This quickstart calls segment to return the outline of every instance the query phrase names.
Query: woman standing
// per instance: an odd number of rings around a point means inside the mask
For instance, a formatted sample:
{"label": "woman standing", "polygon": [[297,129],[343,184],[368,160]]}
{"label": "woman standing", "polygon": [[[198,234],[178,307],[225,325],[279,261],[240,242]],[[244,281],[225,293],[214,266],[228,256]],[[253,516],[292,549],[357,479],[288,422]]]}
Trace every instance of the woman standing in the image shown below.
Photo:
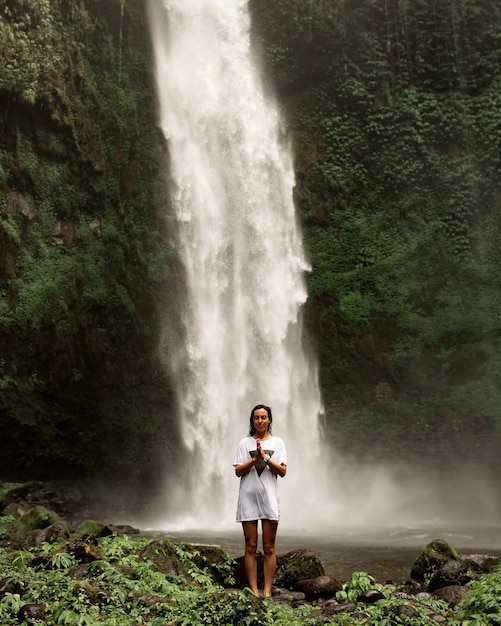
{"label": "woman standing", "polygon": [[276,557],[275,542],[280,512],[277,476],[285,476],[287,468],[287,461],[285,445],[282,439],[271,434],[272,414],[270,407],[260,404],[251,410],[249,436],[240,441],[234,463],[236,476],[241,477],[236,520],[242,523],[245,541],[244,565],[249,587],[255,595],[259,595],[257,583],[257,561],[256,554],[258,538],[258,519],[262,524],[262,537],[264,557],[264,597],[271,597],[273,580],[276,572]]}

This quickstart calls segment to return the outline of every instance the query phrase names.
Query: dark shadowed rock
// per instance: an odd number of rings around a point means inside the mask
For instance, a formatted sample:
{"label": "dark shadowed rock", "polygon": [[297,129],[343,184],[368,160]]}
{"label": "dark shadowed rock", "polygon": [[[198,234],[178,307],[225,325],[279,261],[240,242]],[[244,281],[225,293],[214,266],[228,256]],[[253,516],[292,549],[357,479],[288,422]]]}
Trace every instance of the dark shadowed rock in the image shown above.
{"label": "dark shadowed rock", "polygon": [[45,613],[46,609],[44,604],[26,604],[21,607],[17,615],[19,623],[31,623],[36,620],[37,621],[45,621]]}
{"label": "dark shadowed rock", "polygon": [[438,589],[432,593],[433,598],[442,600],[448,603],[452,607],[457,607],[463,600],[467,598],[471,591],[470,588],[459,585],[450,585],[452,586],[445,587]]}
{"label": "dark shadowed rock", "polygon": [[153,564],[154,569],[162,573],[176,578],[182,576],[191,581],[191,578],[179,559],[174,546],[169,540],[155,540],[146,545],[139,555],[143,560],[151,560]]}
{"label": "dark shadowed rock", "polygon": [[91,534],[97,537],[103,537],[111,535],[113,531],[110,526],[99,521],[91,519],[85,519],[79,526],[76,532],[77,535]]}
{"label": "dark shadowed rock", "polygon": [[467,561],[455,560],[451,559],[440,565],[433,575],[430,578],[428,584],[428,589],[432,591],[453,585],[464,585],[471,581],[471,576]]}
{"label": "dark shadowed rock", "polygon": [[356,603],[350,603],[340,604],[332,602],[328,602],[323,608],[322,613],[327,616],[330,616],[342,613],[353,613],[357,608]]}
{"label": "dark shadowed rock", "polygon": [[489,573],[492,569],[501,563],[501,558],[493,555],[479,554],[467,554],[460,556],[460,560],[465,562],[472,573],[472,579],[476,579],[480,575]]}
{"label": "dark shadowed rock", "polygon": [[325,569],[319,557],[313,552],[303,548],[298,550],[291,551],[277,557],[277,571],[274,583],[278,586],[293,590],[297,582],[324,576],[326,575]]}
{"label": "dark shadowed rock", "polygon": [[418,612],[412,605],[407,603],[403,603],[391,609],[391,613],[396,616],[402,616],[406,618],[412,618],[416,616]]}
{"label": "dark shadowed rock", "polygon": [[69,526],[66,522],[62,521],[54,524],[46,528],[31,531],[25,536],[24,543],[25,547],[34,547],[42,545],[44,543],[60,543],[70,538],[71,531]]}
{"label": "dark shadowed rock", "polygon": [[357,599],[360,602],[369,603],[373,603],[379,600],[387,598],[380,590],[374,589],[369,589],[360,594]]}
{"label": "dark shadowed rock", "polygon": [[[303,548],[292,551],[277,556],[277,568],[274,583],[277,587],[293,590],[295,585],[299,581],[318,577],[326,574],[324,567],[317,555],[311,551]],[[242,556],[235,559],[235,587],[242,589],[248,585],[244,567],[244,557]],[[264,557],[258,550],[257,555],[258,587],[262,589],[264,585],[263,574],[263,567]]]}
{"label": "dark shadowed rock", "polygon": [[294,590],[304,593],[305,597],[307,601],[312,601],[320,598],[327,599],[333,598],[337,592],[342,589],[342,584],[330,576],[320,576],[310,579],[298,581],[294,586]]}
{"label": "dark shadowed rock", "polygon": [[411,568],[410,577],[418,581],[427,582],[443,563],[451,559],[455,560],[459,558],[457,551],[449,544],[443,540],[438,539],[427,544],[419,556],[415,560]]}

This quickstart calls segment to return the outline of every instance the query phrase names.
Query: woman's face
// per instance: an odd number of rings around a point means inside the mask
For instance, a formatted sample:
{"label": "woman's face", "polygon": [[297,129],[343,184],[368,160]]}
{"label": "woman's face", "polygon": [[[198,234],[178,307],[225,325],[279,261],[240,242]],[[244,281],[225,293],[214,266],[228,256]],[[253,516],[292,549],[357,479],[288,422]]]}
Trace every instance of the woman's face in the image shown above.
{"label": "woman's face", "polygon": [[256,434],[259,438],[263,437],[268,431],[270,421],[267,410],[263,408],[259,409],[256,409],[253,414],[253,423]]}

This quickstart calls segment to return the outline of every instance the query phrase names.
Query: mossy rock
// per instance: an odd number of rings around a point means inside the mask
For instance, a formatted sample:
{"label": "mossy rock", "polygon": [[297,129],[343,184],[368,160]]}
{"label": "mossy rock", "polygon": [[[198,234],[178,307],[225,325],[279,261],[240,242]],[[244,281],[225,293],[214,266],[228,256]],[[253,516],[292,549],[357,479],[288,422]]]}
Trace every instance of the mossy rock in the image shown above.
{"label": "mossy rock", "polygon": [[13,522],[7,527],[6,532],[9,539],[14,540],[20,540],[26,537],[31,531],[45,529],[62,522],[57,514],[43,506],[38,505],[28,510],[20,519]]}
{"label": "mossy rock", "polygon": [[415,560],[412,566],[410,576],[416,580],[427,583],[437,571],[443,563],[449,560],[456,560],[460,557],[455,549],[444,540],[437,539],[427,544],[419,556]]}
{"label": "mossy rock", "polygon": [[84,534],[93,535],[96,537],[103,537],[108,536],[112,534],[111,528],[107,525],[103,523],[96,520],[88,519],[82,522],[78,528],[76,532],[77,537]]}
{"label": "mossy rock", "polygon": [[325,569],[319,557],[312,552],[305,549],[290,552],[280,556],[277,560],[277,574],[275,580],[276,587],[277,586],[292,590],[299,581],[303,580],[314,579],[326,575]]}
{"label": "mossy rock", "polygon": [[145,560],[150,560],[153,564],[153,569],[162,573],[176,578],[182,576],[191,582],[191,578],[177,555],[174,544],[168,540],[154,540],[145,546],[141,552],[140,557]]}
{"label": "mossy rock", "polygon": [[45,528],[32,530],[27,533],[24,538],[24,542],[26,546],[39,546],[45,543],[59,543],[64,542],[70,538],[71,533],[71,529],[69,525],[66,521],[59,521],[52,525]]}
{"label": "mossy rock", "polygon": [[35,481],[18,484],[6,490],[0,489],[0,510],[4,510],[10,503],[15,502],[39,503],[43,502],[52,506],[59,505],[63,500],[63,496],[61,491],[51,483]]}
{"label": "mossy rock", "polygon": [[236,563],[222,547],[216,546],[193,544],[182,544],[184,549],[193,555],[192,559],[194,564],[202,570],[207,570],[215,584],[225,585],[230,584],[228,578],[234,579]]}
{"label": "mossy rock", "polygon": [[19,520],[20,524],[24,527],[25,531],[40,529],[46,528],[61,521],[61,520],[57,514],[44,506],[37,505],[26,512]]}

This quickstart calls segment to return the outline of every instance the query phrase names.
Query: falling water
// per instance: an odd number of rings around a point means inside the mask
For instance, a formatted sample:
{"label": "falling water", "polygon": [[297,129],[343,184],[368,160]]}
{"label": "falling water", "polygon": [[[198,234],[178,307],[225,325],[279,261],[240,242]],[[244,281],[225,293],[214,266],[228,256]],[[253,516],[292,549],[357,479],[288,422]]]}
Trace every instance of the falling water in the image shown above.
{"label": "falling water", "polygon": [[[294,175],[291,151],[277,105],[263,89],[262,79],[252,54],[247,0],[148,0],[154,51],[161,126],[169,147],[171,197],[176,217],[176,248],[184,265],[186,301],[179,302],[179,311],[184,327],[180,337],[172,337],[167,330],[164,338],[169,367],[176,385],[179,420],[186,452],[183,466],[169,471],[168,494],[169,522],[201,527],[233,523],[238,485],[231,466],[239,439],[247,434],[250,409],[259,402],[271,405],[273,412],[274,433],[285,438],[289,457],[289,474],[281,484],[282,514],[297,523],[303,510],[308,516],[308,499],[316,500],[312,470],[319,454],[319,419],[322,409],[315,364],[308,358],[303,345],[301,309],[307,297],[303,273],[308,270],[293,202]],[[303,492],[301,507],[293,507],[294,492]]]}

